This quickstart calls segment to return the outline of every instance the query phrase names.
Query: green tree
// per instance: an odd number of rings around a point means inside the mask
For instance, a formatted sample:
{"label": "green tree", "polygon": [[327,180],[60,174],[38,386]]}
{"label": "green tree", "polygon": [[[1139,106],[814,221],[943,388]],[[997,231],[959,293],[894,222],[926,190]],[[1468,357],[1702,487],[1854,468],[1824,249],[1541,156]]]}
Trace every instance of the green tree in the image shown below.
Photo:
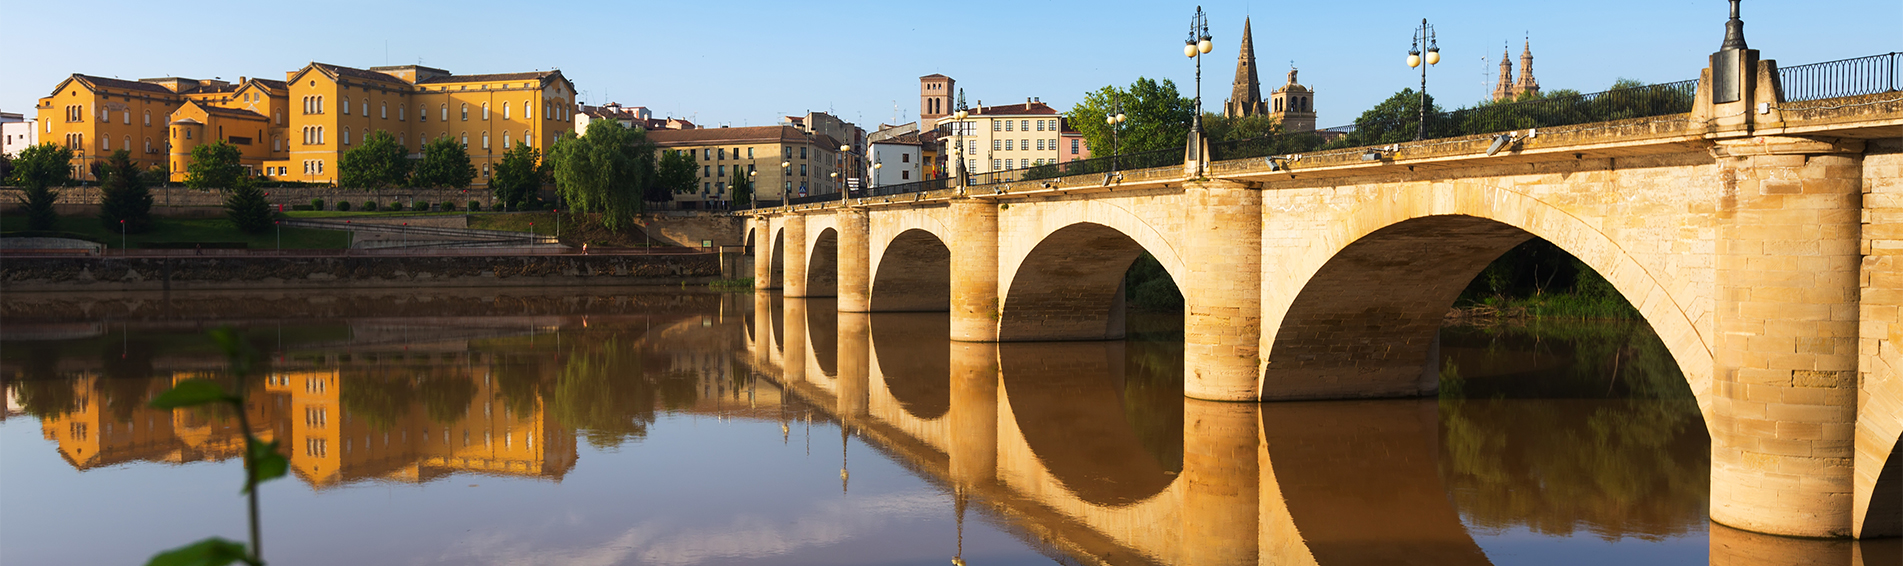
{"label": "green tree", "polygon": [[[1404,89],[1363,114],[1355,120],[1355,131],[1338,141],[1335,145],[1341,147],[1390,144],[1415,140],[1421,121],[1422,95],[1411,89]],[[1446,135],[1454,130],[1446,113],[1436,105],[1432,96],[1428,95],[1426,99],[1427,134],[1429,138]]]}
{"label": "green tree", "polygon": [[50,188],[69,181],[72,173],[71,162],[73,154],[71,150],[49,142],[23,149],[13,163],[13,169],[10,181],[24,190],[20,202],[28,220],[28,228],[32,230],[51,230],[55,228],[58,216],[53,206],[59,195]]}
{"label": "green tree", "polygon": [[456,139],[444,135],[424,145],[421,161],[415,165],[415,170],[412,181],[415,186],[428,187],[466,188],[472,183],[478,173],[471,163],[466,147]]}
{"label": "green tree", "polygon": [[[1180,95],[1172,81],[1165,79],[1160,81],[1141,77],[1127,88],[1108,86],[1086,94],[1084,100],[1073,107],[1069,115],[1069,124],[1081,133],[1091,148],[1105,157],[1113,153],[1127,154],[1184,147],[1194,112],[1193,101]],[[1109,128],[1105,123],[1105,117],[1115,109],[1119,100],[1127,118],[1119,131],[1114,149]]]}
{"label": "green tree", "polygon": [[387,131],[379,130],[364,137],[359,145],[344,152],[338,163],[341,186],[351,188],[377,189],[402,186],[410,173],[411,163],[407,156],[407,149]]}
{"label": "green tree", "polygon": [[102,179],[99,217],[101,224],[110,230],[132,233],[142,233],[150,229],[152,222],[150,214],[153,198],[145,185],[140,169],[131,159],[129,150],[117,150],[106,159],[105,175]]}
{"label": "green tree", "polygon": [[192,163],[188,165],[185,183],[188,187],[201,190],[214,189],[234,189],[246,175],[241,163],[241,154],[237,148],[222,140],[214,143],[202,144],[194,147],[191,152]]}
{"label": "green tree", "polygon": [[489,183],[499,204],[506,206],[519,206],[536,198],[536,194],[544,183],[547,167],[541,161],[540,151],[526,144],[521,144],[504,153],[500,162],[495,166],[493,178]]}
{"label": "green tree", "polygon": [[654,146],[641,131],[626,128],[614,120],[590,121],[583,136],[577,137],[570,131],[557,140],[549,154],[558,193],[573,211],[600,213],[602,225],[611,230],[619,230],[645,209],[643,201],[646,187],[656,184],[656,161]]}
{"label": "green tree", "polygon": [[737,174],[729,187],[731,204],[735,208],[745,208],[749,206],[752,200],[754,190],[753,186],[754,182],[752,176],[747,174]]}
{"label": "green tree", "polygon": [[698,188],[698,165],[692,154],[692,150],[685,151],[675,150],[663,151],[658,163],[657,184],[669,190],[671,194],[682,194],[695,192]]}
{"label": "green tree", "polygon": [[271,229],[275,221],[275,216],[262,189],[248,178],[241,177],[226,198],[224,205],[227,217],[235,227],[244,232],[256,234],[265,232]]}

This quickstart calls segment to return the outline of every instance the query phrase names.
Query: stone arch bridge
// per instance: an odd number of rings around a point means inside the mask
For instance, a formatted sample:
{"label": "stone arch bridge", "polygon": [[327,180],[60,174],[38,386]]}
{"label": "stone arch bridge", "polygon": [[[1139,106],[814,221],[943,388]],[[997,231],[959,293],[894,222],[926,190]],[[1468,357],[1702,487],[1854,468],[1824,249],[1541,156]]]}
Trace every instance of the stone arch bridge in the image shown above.
{"label": "stone arch bridge", "polygon": [[1741,529],[1783,535],[1876,537],[1903,534],[1903,449],[1903,155],[1903,97],[1895,93],[1795,103],[1781,102],[1774,63],[1764,61],[1738,102],[1711,105],[1709,69],[1693,113],[1515,132],[1505,151],[1489,154],[1490,136],[1139,170],[755,210],[745,236],[755,251],[756,288],[790,297],[836,297],[840,312],[950,311],[950,338],[976,343],[1099,340],[1122,337],[1120,281],[1142,251],[1155,255],[1186,296],[1185,393],[1192,398],[1222,401],[1268,401],[1421,396],[1437,388],[1437,330],[1452,301],[1480,270],[1507,250],[1535,236],[1555,243],[1603,275],[1655,328],[1691,385],[1712,438],[1712,520]]}

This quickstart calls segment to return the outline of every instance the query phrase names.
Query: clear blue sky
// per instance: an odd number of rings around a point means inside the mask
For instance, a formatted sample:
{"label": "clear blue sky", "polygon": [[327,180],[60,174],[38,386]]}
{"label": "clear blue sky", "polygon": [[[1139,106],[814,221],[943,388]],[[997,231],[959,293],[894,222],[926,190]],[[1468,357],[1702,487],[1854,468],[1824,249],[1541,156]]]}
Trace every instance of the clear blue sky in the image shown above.
{"label": "clear blue sky", "polygon": [[[592,103],[615,101],[710,125],[766,125],[785,115],[827,109],[866,126],[915,119],[918,76],[939,72],[956,78],[972,103],[1005,104],[1036,96],[1065,111],[1088,90],[1145,76],[1173,79],[1186,95],[1193,91],[1193,66],[1179,51],[1196,3],[1147,1],[1088,3],[982,0],[957,11],[944,2],[592,2],[563,5],[484,1],[240,3],[97,2],[76,13],[71,3],[0,0],[0,16],[12,51],[0,64],[0,111],[24,111],[71,72],[133,79],[160,76],[278,78],[312,60],[355,67],[417,63],[469,74],[561,68]],[[1301,69],[1300,81],[1314,89],[1322,127],[1351,123],[1361,111],[1420,80],[1403,62],[1413,29],[1424,15],[1436,26],[1444,60],[1429,72],[1429,90],[1447,108],[1485,98],[1504,42],[1517,58],[1523,36],[1533,39],[1536,75],[1544,88],[1598,91],[1622,77],[1653,83],[1696,78],[1706,56],[1720,45],[1728,7],[1724,0],[1475,1],[1399,2],[1329,0],[1301,2],[1205,1],[1216,48],[1204,63],[1205,109],[1219,109],[1230,88],[1243,18],[1251,14],[1264,94],[1282,81],[1290,60]],[[1749,44],[1785,66],[1903,50],[1903,0],[1751,1],[1743,9]]]}

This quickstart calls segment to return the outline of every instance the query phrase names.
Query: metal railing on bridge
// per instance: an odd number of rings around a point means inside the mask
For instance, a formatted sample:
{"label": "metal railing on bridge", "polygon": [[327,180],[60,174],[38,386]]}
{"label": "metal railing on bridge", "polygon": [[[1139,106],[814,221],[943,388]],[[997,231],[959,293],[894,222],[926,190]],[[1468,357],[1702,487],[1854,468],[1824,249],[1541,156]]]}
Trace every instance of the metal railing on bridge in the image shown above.
{"label": "metal railing on bridge", "polygon": [[1779,77],[1786,102],[1793,102],[1883,93],[1903,90],[1903,53],[1894,52],[1884,54],[1780,68]]}
{"label": "metal railing on bridge", "polygon": [[995,171],[970,175],[969,186],[978,186],[1010,182],[1058,178],[1078,175],[1101,174],[1114,170],[1130,170],[1169,166],[1182,166],[1185,152],[1182,147],[1102,157],[1014,169]]}

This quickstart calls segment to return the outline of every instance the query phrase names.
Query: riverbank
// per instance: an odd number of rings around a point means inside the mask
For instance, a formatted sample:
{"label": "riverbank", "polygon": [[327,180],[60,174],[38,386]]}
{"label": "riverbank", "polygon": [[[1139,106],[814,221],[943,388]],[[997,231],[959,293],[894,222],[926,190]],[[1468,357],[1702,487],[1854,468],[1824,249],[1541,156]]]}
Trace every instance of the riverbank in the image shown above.
{"label": "riverbank", "polygon": [[670,254],[666,255],[574,255],[339,257],[247,256],[213,257],[9,257],[0,267],[0,290],[8,293],[183,290],[390,288],[667,285],[701,286],[722,276],[718,254]]}

